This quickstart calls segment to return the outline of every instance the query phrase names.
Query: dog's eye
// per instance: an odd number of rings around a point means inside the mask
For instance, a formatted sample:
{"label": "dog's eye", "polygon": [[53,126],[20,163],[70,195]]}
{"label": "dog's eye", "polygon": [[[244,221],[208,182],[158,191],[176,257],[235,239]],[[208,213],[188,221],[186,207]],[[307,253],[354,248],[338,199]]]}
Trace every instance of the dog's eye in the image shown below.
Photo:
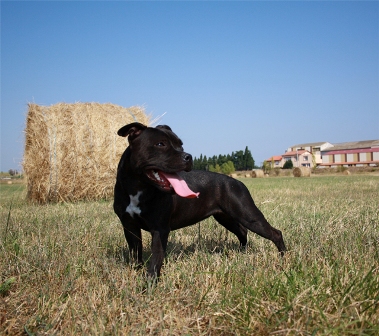
{"label": "dog's eye", "polygon": [[158,147],[165,147],[165,143],[164,142],[160,142],[155,145]]}

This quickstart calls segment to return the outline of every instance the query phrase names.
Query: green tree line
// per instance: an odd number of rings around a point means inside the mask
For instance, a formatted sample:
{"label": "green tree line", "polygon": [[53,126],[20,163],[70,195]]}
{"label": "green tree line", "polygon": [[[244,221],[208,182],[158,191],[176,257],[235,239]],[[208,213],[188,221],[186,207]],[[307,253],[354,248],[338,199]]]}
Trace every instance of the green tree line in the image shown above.
{"label": "green tree line", "polygon": [[215,155],[211,157],[204,156],[201,154],[199,158],[195,157],[194,162],[193,168],[197,170],[204,170],[222,173],[229,174],[235,171],[248,170],[252,170],[255,166],[255,162],[250,151],[247,146],[244,151],[240,150],[226,155]]}

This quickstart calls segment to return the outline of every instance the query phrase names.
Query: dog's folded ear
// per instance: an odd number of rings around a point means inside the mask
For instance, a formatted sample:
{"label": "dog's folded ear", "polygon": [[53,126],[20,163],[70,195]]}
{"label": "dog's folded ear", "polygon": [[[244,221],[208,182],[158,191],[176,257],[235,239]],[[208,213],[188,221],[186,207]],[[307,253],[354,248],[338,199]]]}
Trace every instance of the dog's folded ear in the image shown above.
{"label": "dog's folded ear", "polygon": [[140,133],[148,127],[138,122],[136,122],[124,126],[118,130],[117,134],[120,136],[125,137],[129,136],[129,139],[130,141],[137,137]]}
{"label": "dog's folded ear", "polygon": [[156,128],[170,130],[168,131],[172,131],[172,130],[169,126],[165,125],[159,125],[157,126],[156,127]]}

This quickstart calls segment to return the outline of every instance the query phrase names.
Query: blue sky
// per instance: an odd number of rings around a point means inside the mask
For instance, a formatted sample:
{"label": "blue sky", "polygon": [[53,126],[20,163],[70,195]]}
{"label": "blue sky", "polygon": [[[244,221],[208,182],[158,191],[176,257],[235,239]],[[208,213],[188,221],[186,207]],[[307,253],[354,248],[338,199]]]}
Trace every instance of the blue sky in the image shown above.
{"label": "blue sky", "polygon": [[334,143],[379,138],[379,2],[375,1],[208,2],[65,2],[1,1],[1,170],[18,169],[23,155],[25,119],[28,102],[47,105],[63,102],[109,102],[123,106],[144,105],[148,114],[157,117],[166,112],[160,123],[169,125],[183,140],[185,150],[195,156],[226,154],[249,147],[257,164],[273,155],[283,154],[286,148],[294,144],[323,141]]}

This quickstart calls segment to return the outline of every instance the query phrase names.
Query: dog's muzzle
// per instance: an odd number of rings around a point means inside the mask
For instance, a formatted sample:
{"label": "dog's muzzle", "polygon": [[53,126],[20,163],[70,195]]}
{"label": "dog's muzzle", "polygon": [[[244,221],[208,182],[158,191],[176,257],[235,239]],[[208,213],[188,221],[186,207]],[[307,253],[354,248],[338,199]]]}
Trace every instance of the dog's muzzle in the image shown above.
{"label": "dog's muzzle", "polygon": [[152,169],[146,171],[146,176],[159,188],[164,191],[170,192],[174,190],[176,194],[182,197],[189,198],[197,198],[199,195],[199,193],[194,192],[190,189],[185,181],[176,173],[167,173],[160,170]]}

